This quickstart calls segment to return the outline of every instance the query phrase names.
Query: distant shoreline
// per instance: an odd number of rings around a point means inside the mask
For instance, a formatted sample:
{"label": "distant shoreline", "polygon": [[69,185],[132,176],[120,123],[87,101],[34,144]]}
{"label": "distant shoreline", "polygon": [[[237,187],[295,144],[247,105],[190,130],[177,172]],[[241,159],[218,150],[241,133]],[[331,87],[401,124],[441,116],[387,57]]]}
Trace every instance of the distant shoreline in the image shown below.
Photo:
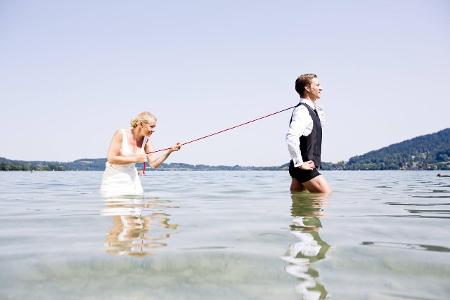
{"label": "distant shoreline", "polygon": [[[27,172],[42,171],[97,171],[103,171],[105,168],[106,158],[94,159],[83,159],[70,162],[25,161],[17,161],[0,158],[0,171],[8,172],[9,171],[23,171]],[[203,164],[195,165],[183,163],[170,163],[163,164],[157,169],[153,169],[147,168],[146,172],[152,172],[156,171],[160,172],[171,171],[283,171],[288,172],[289,163],[278,166],[244,166],[236,165],[232,166],[220,165],[207,165]],[[448,165],[443,164],[439,165],[433,164],[428,164],[414,165],[410,168],[402,167],[388,167],[380,168],[377,164],[357,165],[350,165],[348,162],[334,163],[323,162],[322,166],[319,170],[326,171],[362,171],[405,170],[438,171],[449,170]],[[137,170],[142,170],[143,164],[136,164]],[[438,166],[444,166],[441,168]]]}
{"label": "distant shoreline", "polygon": [[[450,127],[438,132],[417,137],[357,156],[352,157],[347,161],[343,161],[335,163],[327,162],[322,162],[321,170],[428,170],[432,171],[443,170],[450,170]],[[28,161],[12,160],[0,157],[0,171],[103,171],[105,167],[106,158],[90,159],[81,159],[69,162]],[[195,165],[183,163],[171,163],[167,164],[163,164],[155,171],[288,171],[288,163],[278,166],[265,166],[261,167],[236,165],[232,166],[218,165],[214,166],[202,164]]]}
{"label": "distant shoreline", "polygon": [[[144,176],[154,172],[287,172],[287,170],[283,170],[279,169],[273,170],[263,169],[265,170],[249,169],[232,170],[226,169],[203,170],[177,169],[148,169],[144,175]],[[394,171],[401,172],[417,171],[424,172],[450,171],[450,170],[428,169],[412,169],[408,170],[404,169],[388,170],[387,169],[381,170],[370,169],[360,170],[352,170],[348,169],[344,170],[332,169],[320,169],[321,172],[325,171],[328,172],[344,171],[347,172],[373,172],[371,171],[380,172],[390,172]],[[20,173],[24,173],[28,172],[33,173],[37,172],[41,173],[56,172],[102,172],[105,170],[0,170],[0,173],[15,172]],[[448,175],[444,173],[440,177],[437,173],[437,177],[446,178],[450,178],[450,172]]]}

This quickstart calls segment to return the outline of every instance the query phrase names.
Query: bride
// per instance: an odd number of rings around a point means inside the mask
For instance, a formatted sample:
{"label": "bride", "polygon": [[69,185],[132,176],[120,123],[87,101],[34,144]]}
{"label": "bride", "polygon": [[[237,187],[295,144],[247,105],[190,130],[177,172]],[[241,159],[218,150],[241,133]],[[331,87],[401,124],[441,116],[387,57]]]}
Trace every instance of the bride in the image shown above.
{"label": "bride", "polygon": [[126,195],[138,195],[143,194],[143,188],[134,163],[142,163],[147,161],[152,168],[158,168],[169,156],[172,152],[177,151],[181,148],[181,144],[177,143],[165,151],[158,157],[151,153],[153,150],[150,138],[155,129],[157,120],[155,116],[148,112],[140,112],[131,122],[131,127],[127,129],[118,129],[115,133],[109,147],[106,165],[102,180],[101,189],[102,196],[106,197]]}

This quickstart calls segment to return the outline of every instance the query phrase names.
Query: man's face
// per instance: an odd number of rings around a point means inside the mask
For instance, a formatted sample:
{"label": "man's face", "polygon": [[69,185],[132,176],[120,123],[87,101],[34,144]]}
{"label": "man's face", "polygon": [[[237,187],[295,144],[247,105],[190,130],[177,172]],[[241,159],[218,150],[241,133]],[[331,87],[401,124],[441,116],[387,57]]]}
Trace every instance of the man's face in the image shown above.
{"label": "man's face", "polygon": [[313,100],[320,99],[322,89],[319,81],[318,78],[314,78],[310,81],[312,82],[306,88],[306,89],[309,93],[310,98]]}

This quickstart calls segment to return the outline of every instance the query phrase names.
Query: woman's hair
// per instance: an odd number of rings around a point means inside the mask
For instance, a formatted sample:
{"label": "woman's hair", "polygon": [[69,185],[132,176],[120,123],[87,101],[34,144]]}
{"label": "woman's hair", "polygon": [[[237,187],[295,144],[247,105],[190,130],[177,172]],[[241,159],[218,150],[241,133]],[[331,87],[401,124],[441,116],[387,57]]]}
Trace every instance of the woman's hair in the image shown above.
{"label": "woman's hair", "polygon": [[313,78],[317,78],[317,75],[315,74],[309,73],[311,74],[303,74],[298,77],[295,82],[295,89],[299,94],[302,97],[304,97],[305,87],[306,86],[311,83]]}
{"label": "woman's hair", "polygon": [[149,112],[141,112],[135,117],[131,120],[131,127],[134,128],[135,128],[140,122],[149,123],[150,120],[155,120],[156,122],[157,118],[154,115]]}

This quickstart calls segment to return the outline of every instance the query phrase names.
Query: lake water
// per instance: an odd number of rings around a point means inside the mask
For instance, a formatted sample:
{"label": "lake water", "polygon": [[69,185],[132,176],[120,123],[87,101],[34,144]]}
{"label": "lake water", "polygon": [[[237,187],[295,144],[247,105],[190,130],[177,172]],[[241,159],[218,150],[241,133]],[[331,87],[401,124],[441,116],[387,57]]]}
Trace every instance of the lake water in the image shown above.
{"label": "lake water", "polygon": [[146,196],[138,198],[102,199],[98,191],[102,172],[0,172],[0,299],[293,299],[450,299],[450,178],[436,178],[437,172],[383,171],[337,171],[323,172],[335,192],[325,198],[306,194],[291,195],[288,191],[290,180],[287,172],[187,172],[153,172],[142,178]]}

